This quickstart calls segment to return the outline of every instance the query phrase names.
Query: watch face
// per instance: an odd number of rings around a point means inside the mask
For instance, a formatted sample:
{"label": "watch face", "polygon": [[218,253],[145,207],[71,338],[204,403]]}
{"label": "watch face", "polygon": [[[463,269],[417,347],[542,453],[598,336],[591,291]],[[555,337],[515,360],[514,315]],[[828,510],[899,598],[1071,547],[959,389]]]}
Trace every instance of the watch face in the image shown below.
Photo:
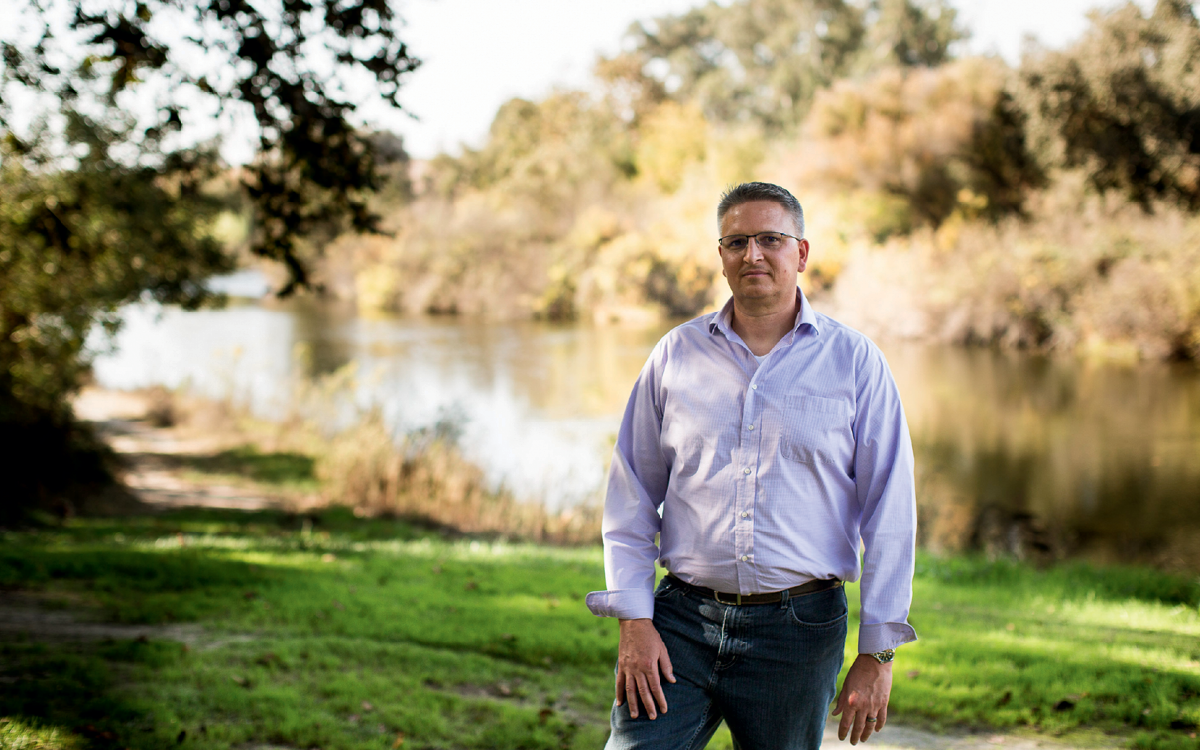
{"label": "watch face", "polygon": [[895,656],[895,649],[888,649],[883,651],[871,654],[879,663],[887,663],[892,661]]}

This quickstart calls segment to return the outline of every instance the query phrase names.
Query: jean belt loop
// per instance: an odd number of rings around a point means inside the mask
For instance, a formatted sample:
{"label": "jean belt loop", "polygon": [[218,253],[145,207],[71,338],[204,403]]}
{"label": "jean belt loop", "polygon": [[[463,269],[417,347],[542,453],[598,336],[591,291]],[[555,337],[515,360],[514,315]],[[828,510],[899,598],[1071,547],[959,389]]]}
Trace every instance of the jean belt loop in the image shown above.
{"label": "jean belt loop", "polygon": [[789,602],[790,596],[790,591],[786,589],[780,592],[780,608],[783,609],[787,607]]}

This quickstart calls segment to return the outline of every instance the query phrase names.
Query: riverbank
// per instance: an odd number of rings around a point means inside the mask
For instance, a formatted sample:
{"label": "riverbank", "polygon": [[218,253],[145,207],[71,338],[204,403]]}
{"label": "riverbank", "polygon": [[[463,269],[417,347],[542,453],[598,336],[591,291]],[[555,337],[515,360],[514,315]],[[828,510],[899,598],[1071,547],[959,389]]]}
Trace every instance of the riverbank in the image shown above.
{"label": "riverbank", "polygon": [[[264,469],[286,463],[284,455],[258,450],[212,474],[263,505],[218,507],[224,496],[180,469],[180,493],[141,496],[142,509],[120,516],[79,516],[36,529],[4,532],[0,552],[0,703],[0,747],[28,747],[38,725],[48,748],[158,748],[171,743],[207,748],[599,747],[605,735],[616,639],[615,623],[590,616],[581,597],[604,585],[600,549],[514,544],[408,518],[357,518],[350,509],[302,506],[304,487],[289,495],[279,477],[297,480],[297,472]],[[947,748],[1049,745],[1195,749],[1200,714],[1200,590],[1195,579],[1140,569],[1069,564],[1043,570],[1015,563],[921,554],[911,619],[922,639],[900,651],[891,710],[892,724],[872,746]],[[212,443],[197,455],[177,432],[182,466],[236,449]],[[171,430],[132,420],[146,429],[138,440],[164,440]],[[197,508],[182,507],[189,481],[197,489]],[[729,746],[723,732],[711,746]]]}

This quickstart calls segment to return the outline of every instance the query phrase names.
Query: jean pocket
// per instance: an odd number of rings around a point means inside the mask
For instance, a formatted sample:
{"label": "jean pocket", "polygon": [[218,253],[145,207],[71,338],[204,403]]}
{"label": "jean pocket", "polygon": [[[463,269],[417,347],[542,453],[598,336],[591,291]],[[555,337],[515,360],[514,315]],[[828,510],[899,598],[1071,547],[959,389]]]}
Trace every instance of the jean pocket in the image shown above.
{"label": "jean pocket", "polygon": [[791,598],[787,607],[790,617],[795,624],[808,628],[830,628],[845,624],[848,618],[848,607],[843,586],[816,593]]}
{"label": "jean pocket", "polygon": [[664,599],[673,595],[682,590],[680,586],[669,578],[664,577],[659,583],[654,592],[655,600]]}

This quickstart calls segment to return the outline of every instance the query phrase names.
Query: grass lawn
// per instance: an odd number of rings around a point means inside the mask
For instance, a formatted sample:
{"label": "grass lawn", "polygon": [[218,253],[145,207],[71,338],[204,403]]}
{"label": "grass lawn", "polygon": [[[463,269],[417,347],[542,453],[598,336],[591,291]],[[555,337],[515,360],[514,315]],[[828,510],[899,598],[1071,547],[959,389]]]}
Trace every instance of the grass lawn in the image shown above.
{"label": "grass lawn", "polygon": [[[276,513],[183,511],[138,518],[74,520],[64,527],[0,535],[0,590],[83,613],[99,622],[162,625],[194,622],[186,645],[163,637],[63,641],[25,639],[0,644],[0,748],[286,747],[291,748],[594,748],[603,746],[611,697],[617,623],[589,615],[582,596],[604,586],[600,551],[450,539],[401,521],[356,519],[346,510],[332,510],[311,521]],[[1011,563],[921,556],[912,619],[922,639],[899,652],[891,713],[895,721],[937,727],[1018,728],[1079,739],[1110,732],[1144,748],[1200,748],[1195,732],[1200,720],[1200,583],[1143,570],[1066,565],[1043,571]]]}

